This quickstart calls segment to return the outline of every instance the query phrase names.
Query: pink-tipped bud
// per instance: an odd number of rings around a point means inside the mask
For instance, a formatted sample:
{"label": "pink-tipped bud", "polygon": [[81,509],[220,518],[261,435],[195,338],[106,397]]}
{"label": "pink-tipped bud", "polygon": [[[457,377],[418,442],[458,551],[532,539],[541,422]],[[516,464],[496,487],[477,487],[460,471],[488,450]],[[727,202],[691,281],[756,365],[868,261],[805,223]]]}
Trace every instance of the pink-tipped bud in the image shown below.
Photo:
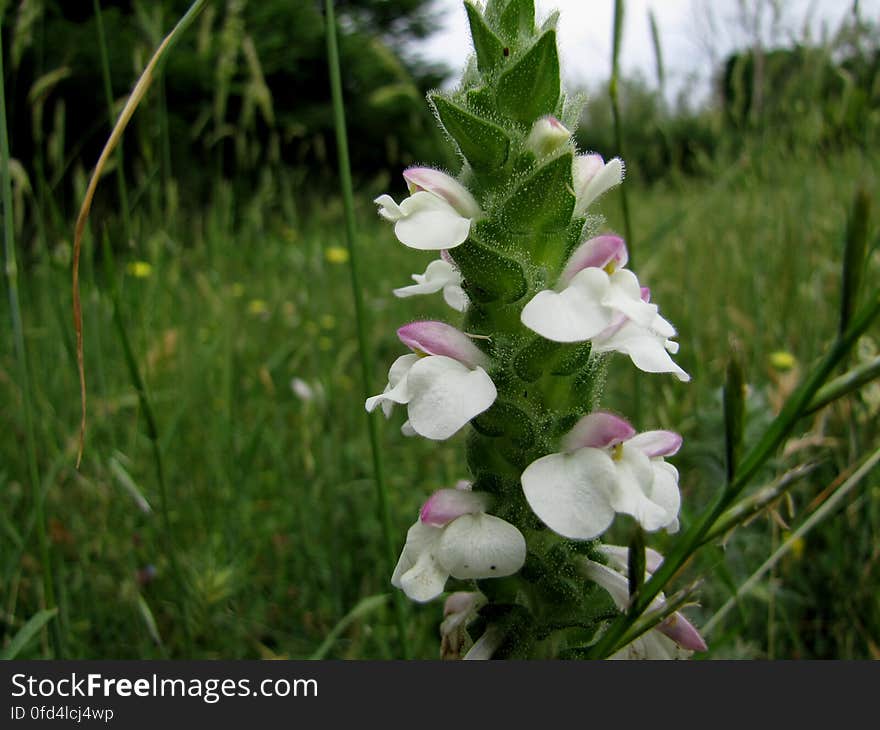
{"label": "pink-tipped bud", "polygon": [[475,367],[484,365],[488,362],[488,358],[474,343],[467,335],[450,325],[437,321],[417,321],[399,328],[397,332],[398,336],[403,343],[418,353],[423,353],[429,355],[443,355],[454,359],[470,367]]}
{"label": "pink-tipped bud", "polygon": [[566,284],[580,271],[587,268],[604,268],[613,262],[616,268],[620,268],[625,266],[628,260],[628,254],[625,241],[617,235],[601,235],[588,240],[582,244],[572,253],[561,275],[561,281]]}
{"label": "pink-tipped bud", "polygon": [[636,434],[635,429],[624,419],[612,413],[603,411],[596,411],[581,418],[563,439],[563,448],[567,451],[573,451],[577,449],[586,447],[595,448],[607,448],[628,440]]}
{"label": "pink-tipped bud", "polygon": [[476,493],[471,491],[456,489],[441,489],[434,493],[423,505],[420,512],[420,519],[423,523],[438,527],[445,526],[450,522],[466,514],[472,514],[485,512],[488,502],[488,495],[484,493]]}
{"label": "pink-tipped bud", "polygon": [[411,194],[423,190],[445,199],[454,208],[457,213],[466,218],[476,218],[481,212],[478,203],[467,189],[451,176],[432,168],[422,167],[412,167],[406,169],[403,174]]}
{"label": "pink-tipped bud", "polygon": [[536,120],[525,143],[526,148],[533,152],[539,158],[549,155],[570,140],[571,132],[556,118],[548,115]]}
{"label": "pink-tipped bud", "polygon": [[706,651],[708,647],[697,629],[680,613],[676,612],[667,618],[656,627],[659,631],[674,641],[682,648],[693,651]]}

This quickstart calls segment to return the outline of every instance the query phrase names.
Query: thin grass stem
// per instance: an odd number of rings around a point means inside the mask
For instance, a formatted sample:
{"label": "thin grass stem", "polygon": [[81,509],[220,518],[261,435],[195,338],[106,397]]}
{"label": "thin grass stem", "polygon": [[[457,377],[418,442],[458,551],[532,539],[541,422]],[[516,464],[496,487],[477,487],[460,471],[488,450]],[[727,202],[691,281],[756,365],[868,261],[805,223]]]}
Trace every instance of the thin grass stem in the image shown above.
{"label": "thin grass stem", "polygon": [[840,486],[834,494],[793,532],[737,590],[725,603],[701,628],[703,635],[708,636],[743,596],[747,594],[767,572],[773,569],[782,557],[790,551],[795,544],[833,512],[846,495],[860,483],[880,461],[880,447],[866,458],[856,472]]}
{"label": "thin grass stem", "polygon": [[[103,22],[103,12],[99,0],[93,0],[101,62],[101,69],[109,120],[111,128],[116,124],[113,112],[114,102],[112,88],[112,80],[105,32]],[[118,145],[114,152],[117,164],[116,179],[127,245],[131,245],[133,238],[127,186],[124,173],[124,163],[122,147]]]}
{"label": "thin grass stem", "polygon": [[[349,252],[349,267],[351,286],[354,303],[360,358],[360,365],[364,397],[370,396],[372,377],[367,337],[367,320],[359,277],[355,229],[353,190],[349,159],[345,115],[333,0],[326,0],[326,25],[328,61],[337,145],[341,191],[343,196],[347,247]],[[375,484],[384,544],[389,575],[395,563],[395,553],[392,535],[392,522],[377,424],[374,418],[367,416]],[[406,629],[406,607],[400,595],[395,593],[395,608],[402,658],[409,658],[410,654]]]}
{"label": "thin grass stem", "polygon": [[[22,391],[25,422],[26,454],[40,558],[44,595],[47,610],[56,609],[54,577],[47,531],[44,504],[44,491],[41,487],[36,447],[33,396],[19,297],[17,264],[14,235],[10,167],[10,154],[7,128],[2,39],[0,39],[0,167],[2,171],[2,187],[4,230],[4,253],[10,311],[20,386]],[[58,659],[64,655],[64,635],[60,620],[52,623],[50,634],[54,654]],[[2,35],[2,18],[0,18],[0,35]]]}
{"label": "thin grass stem", "polygon": [[[23,411],[25,422],[25,446],[34,516],[38,541],[45,605],[46,611],[54,611],[56,607],[53,571],[45,518],[44,495],[41,485],[36,446],[33,395],[19,296],[18,273],[14,235],[10,162],[10,153],[7,127],[2,38],[2,17],[0,17],[0,175],[2,179],[4,254],[11,323],[18,371],[18,377],[23,399]],[[51,623],[50,634],[52,648],[55,658],[64,657],[64,643],[63,628],[59,620]]]}

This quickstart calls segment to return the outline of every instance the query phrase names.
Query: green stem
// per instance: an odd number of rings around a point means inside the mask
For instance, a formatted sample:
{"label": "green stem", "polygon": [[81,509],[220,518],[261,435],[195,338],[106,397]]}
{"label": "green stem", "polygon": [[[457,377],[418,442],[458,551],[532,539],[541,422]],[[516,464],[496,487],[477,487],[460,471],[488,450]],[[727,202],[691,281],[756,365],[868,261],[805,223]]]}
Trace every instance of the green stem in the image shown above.
{"label": "green stem", "polygon": [[[99,0],[93,0],[101,60],[101,68],[109,120],[111,129],[115,124],[115,117],[113,111],[114,103],[112,89],[112,83],[105,32],[103,22],[103,15]],[[122,145],[118,145],[114,152],[116,158],[117,168],[116,176],[127,246],[133,242],[127,185],[124,173]]]}
{"label": "green stem", "polygon": [[[326,28],[329,71],[338,154],[339,173],[344,206],[347,248],[349,253],[349,269],[355,312],[364,398],[370,396],[372,377],[368,350],[366,317],[358,271],[357,249],[355,243],[355,225],[352,184],[349,159],[345,116],[333,0],[326,0]],[[368,416],[367,420],[372,455],[373,469],[386,557],[390,574],[395,564],[395,553],[392,535],[392,521],[376,420]],[[399,639],[403,658],[409,658],[410,654],[406,630],[406,606],[400,594],[395,591],[395,611],[398,627]]]}
{"label": "green stem", "polygon": [[[619,156],[625,160],[625,154],[619,102],[619,56],[622,44],[624,19],[624,0],[615,0],[615,8],[613,34],[612,61],[612,73],[609,85],[609,94],[612,112],[616,151]],[[635,270],[634,257],[635,242],[627,193],[627,185],[619,185],[625,239],[627,244],[628,262],[630,269]],[[635,376],[631,388],[633,423],[639,429],[642,425],[641,407],[642,395],[641,378]]]}
{"label": "green stem", "polygon": [[[33,398],[19,297],[17,264],[14,237],[9,143],[7,127],[2,38],[2,17],[0,17],[0,174],[2,178],[4,253],[11,321],[20,385],[22,392],[25,423],[26,454],[41,565],[46,610],[51,611],[56,608],[53,573],[44,507],[44,495],[41,486],[36,447]],[[60,620],[51,623],[50,635],[55,658],[64,658],[64,642],[63,629]]]}

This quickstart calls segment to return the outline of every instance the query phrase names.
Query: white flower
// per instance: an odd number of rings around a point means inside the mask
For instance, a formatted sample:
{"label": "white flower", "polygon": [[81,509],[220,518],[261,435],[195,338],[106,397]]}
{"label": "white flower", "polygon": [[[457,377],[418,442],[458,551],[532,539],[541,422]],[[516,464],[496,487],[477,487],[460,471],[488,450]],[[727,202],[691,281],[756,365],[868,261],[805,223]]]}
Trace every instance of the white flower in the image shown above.
{"label": "white flower", "polygon": [[290,386],[293,393],[303,402],[308,402],[322,399],[324,396],[324,391],[322,386],[318,381],[312,385],[298,377],[293,377],[290,382]]}
{"label": "white flower", "polygon": [[421,250],[438,250],[452,248],[464,242],[468,237],[472,220],[482,215],[479,205],[467,189],[450,176],[430,168],[415,167],[406,169],[404,173],[411,195],[398,205],[388,194],[376,198],[374,202],[379,205],[379,215],[395,224],[395,235],[404,245]]}
{"label": "white flower", "polygon": [[669,354],[677,352],[678,345],[670,339],[676,335],[674,327],[659,314],[658,307],[650,302],[650,291],[642,287],[634,273],[624,268],[628,257],[624,240],[614,235],[602,235],[589,240],[574,251],[560,277],[561,291],[544,290],[535,295],[522,310],[521,322],[546,339],[558,342],[591,342],[593,353],[620,352],[628,355],[636,366],[647,372],[672,372],[682,381],[690,380],[689,375],[673,362]]}
{"label": "white flower", "polygon": [[630,514],[649,532],[665,528],[670,532],[677,531],[680,500],[677,469],[662,458],[677,453],[682,440],[678,434],[667,431],[650,431],[637,434],[627,421],[610,413],[598,411],[583,417],[563,440],[563,452],[541,457],[527,467],[520,478],[527,501],[537,516],[554,532],[572,539],[590,539],[601,535],[611,524],[616,513]]}
{"label": "white flower", "polygon": [[624,239],[610,235],[602,235],[589,240],[575,250],[560,277],[561,291],[542,290],[527,303],[521,314],[521,322],[544,338],[559,342],[578,342],[592,339],[626,317],[644,325],[650,324],[657,312],[657,307],[642,300],[639,282],[633,273],[623,268],[628,260]]}
{"label": "white flower", "polygon": [[[469,300],[462,287],[462,277],[460,271],[448,260],[444,257],[428,264],[424,274],[413,274],[412,278],[417,284],[392,290],[395,296],[402,298],[418,295],[435,293],[442,290],[444,299],[448,305],[457,311],[463,312],[468,308]],[[441,255],[447,252],[441,251]]]}
{"label": "white flower", "polygon": [[[694,651],[706,651],[707,647],[699,632],[680,612],[675,612],[660,623],[611,656],[610,659],[685,659]],[[628,576],[628,548],[614,545],[604,545],[599,548],[608,559],[609,567],[585,558],[581,566],[581,574],[606,589],[620,612],[628,611],[630,602]],[[663,556],[654,550],[646,548],[646,571],[645,580],[649,579],[663,561]],[[661,592],[651,603],[648,610],[661,610],[665,604],[665,598]]]}
{"label": "white flower", "polygon": [[591,204],[609,190],[622,182],[624,175],[624,166],[622,160],[614,158],[606,164],[601,155],[592,153],[576,156],[573,163],[573,180],[576,196],[574,215],[579,216],[583,215]]}
{"label": "white flower", "polygon": [[403,355],[393,363],[389,372],[389,381],[383,393],[366,399],[366,410],[371,413],[380,403],[387,418],[394,404],[406,404],[409,419],[401,429],[407,435],[417,434],[432,440],[443,440],[452,436],[474,417],[489,408],[498,394],[494,384],[484,368],[489,359],[465,334],[447,324],[431,321],[418,321],[400,328],[398,334],[399,338],[417,354]]}
{"label": "white flower", "polygon": [[437,597],[444,591],[446,581],[450,576],[459,579],[480,579],[512,575],[522,567],[526,554],[525,540],[517,528],[504,520],[485,512],[488,502],[488,495],[463,489],[443,489],[435,493],[422,507],[419,518],[409,529],[404,547],[392,577],[391,584],[403,590],[411,600],[425,602]]}

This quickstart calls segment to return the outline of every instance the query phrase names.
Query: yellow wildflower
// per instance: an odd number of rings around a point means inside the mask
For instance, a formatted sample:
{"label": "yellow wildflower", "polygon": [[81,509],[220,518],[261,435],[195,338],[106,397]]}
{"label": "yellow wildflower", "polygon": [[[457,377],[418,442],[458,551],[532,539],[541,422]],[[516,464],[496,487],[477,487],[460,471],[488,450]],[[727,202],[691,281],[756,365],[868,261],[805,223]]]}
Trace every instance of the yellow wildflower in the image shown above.
{"label": "yellow wildflower", "polygon": [[338,264],[344,264],[348,262],[349,258],[349,254],[346,248],[335,246],[325,249],[325,258],[329,263]]}
{"label": "yellow wildflower", "polygon": [[793,354],[781,350],[770,353],[770,364],[776,369],[782,371],[790,370],[795,367],[797,361]]}
{"label": "yellow wildflower", "polygon": [[254,299],[249,302],[248,307],[248,312],[253,315],[263,315],[268,313],[268,307],[267,303],[263,300],[259,299]]}
{"label": "yellow wildflower", "polygon": [[146,278],[150,276],[152,272],[152,267],[150,263],[145,261],[135,261],[128,263],[126,268],[127,273],[137,278]]}

